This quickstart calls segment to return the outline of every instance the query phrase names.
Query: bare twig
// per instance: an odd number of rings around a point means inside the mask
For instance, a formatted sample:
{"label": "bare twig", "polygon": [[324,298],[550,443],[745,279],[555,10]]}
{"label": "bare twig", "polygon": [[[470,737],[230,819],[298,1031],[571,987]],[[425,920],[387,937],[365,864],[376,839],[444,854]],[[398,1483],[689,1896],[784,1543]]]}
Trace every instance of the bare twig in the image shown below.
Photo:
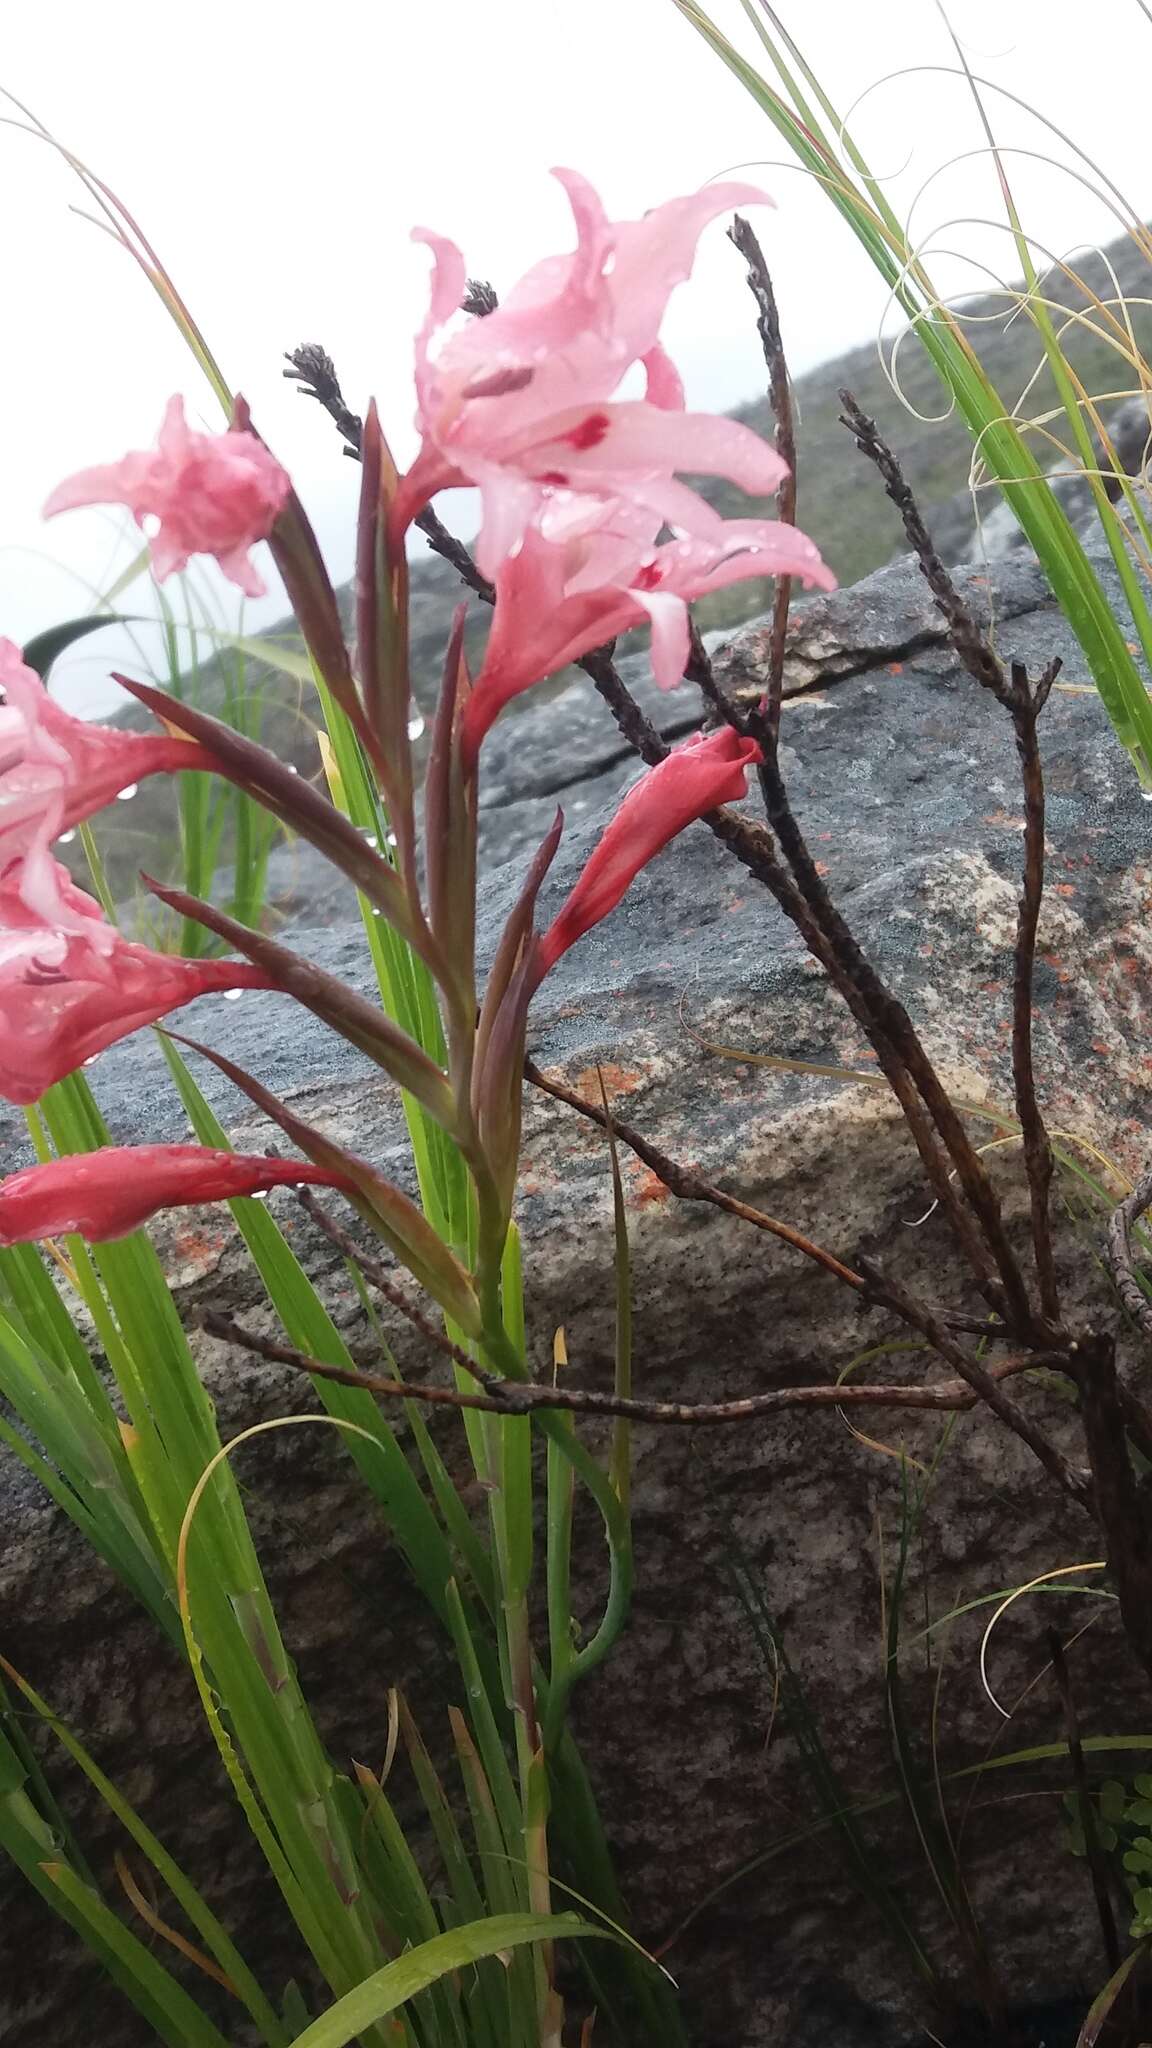
{"label": "bare twig", "polygon": [[498,305],[498,297],[494,287],[489,281],[469,278],[466,282],[465,292],[461,302],[461,310],[480,318],[485,317],[495,311]]}
{"label": "bare twig", "polygon": [[307,344],[285,353],[285,358],[291,367],[282,373],[286,379],[298,382],[305,394],[321,404],[333,420],[346,443],[345,453],[358,460],[360,453],[363,422],[346,404],[332,359],[319,344]]}
{"label": "bare twig", "polygon": [[1044,888],[1045,830],[1045,790],[1037,734],[1038,716],[1060,664],[1052,663],[1033,690],[1023,665],[1012,664],[1012,715],[1022,777],[1025,816],[1024,865],[1014,953],[1012,1057],[1015,1104],[1021,1127],[1029,1189],[1033,1248],[1043,1313],[1053,1327],[1060,1323],[1060,1300],[1052,1241],[1050,1195],[1054,1166],[1050,1142],[1035,1088],[1033,1026],[1034,970],[1038,927]]}
{"label": "bare twig", "polygon": [[841,389],[842,417],[861,450],[880,472],[887,494],[900,514],[918,566],[949,629],[952,645],[968,673],[998,701],[1011,716],[1021,765],[1025,813],[1025,850],[1023,887],[1019,905],[1013,979],[1013,1079],[1029,1187],[1033,1248],[1042,1312],[1051,1333],[1059,1329],[1060,1307],[1051,1235],[1050,1198],[1053,1163],[1048,1136],[1036,1094],[1033,1049],[1033,998],[1036,939],[1044,885],[1044,786],[1037,736],[1037,722],[1060,667],[1059,659],[1050,664],[1033,688],[1022,664],[1012,664],[1010,674],[969,611],[934,546],[897,458],[849,391]]}
{"label": "bare twig", "polygon": [[1120,1966],[1120,1946],[1089,1786],[1076,1708],[1062,1640],[1057,1630],[1049,1629],[1047,1637],[1053,1674],[1062,1702],[1072,1777],[1077,1799],[1087,1858],[1109,1974]]}
{"label": "bare twig", "polygon": [[1148,1674],[1152,1676],[1152,1534],[1146,1500],[1133,1469],[1124,1425],[1131,1413],[1116,1372],[1113,1339],[1107,1334],[1084,1339],[1076,1349],[1075,1366],[1086,1443],[1091,1466],[1097,1516],[1104,1533],[1109,1572],[1116,1589],[1126,1635]]}
{"label": "bare twig", "polygon": [[874,1290],[868,1281],[830,1253],[791,1226],[723,1191],[664,1154],[632,1127],[543,1072],[530,1057],[524,1061],[525,1076],[536,1088],[573,1108],[628,1147],[679,1199],[706,1202],[780,1239],[816,1263],[852,1289],[873,1298]]}
{"label": "bare twig", "polygon": [[[653,1401],[535,1382],[495,1381],[481,1394],[421,1381],[411,1382],[330,1364],[293,1347],[248,1330],[229,1317],[210,1312],[202,1323],[208,1335],[271,1362],[286,1364],[312,1375],[386,1397],[510,1416],[557,1410],[670,1426],[727,1425],[796,1408],[889,1407],[949,1412],[973,1407],[979,1396],[961,1380],[914,1386],[849,1384],[790,1387],[721,1403],[684,1403]],[[1031,1369],[1036,1361],[1026,1354],[999,1361],[993,1372],[997,1381]]]}
{"label": "bare twig", "polygon": [[1011,689],[1000,661],[968,611],[937,552],[895,455],[880,435],[874,421],[865,414],[850,391],[842,388],[838,394],[844,410],[841,418],[855,438],[858,447],[880,472],[887,494],[901,516],[907,538],[934,599],[947,624],[954,649],[969,673],[1007,708],[1011,708]]}
{"label": "bare twig", "polygon": [[684,671],[684,679],[696,685],[719,719],[739,732],[746,731],[745,717],[728,698],[716,682],[711,661],[694,618],[689,613],[689,655]]}
{"label": "bare twig", "polygon": [[[996,1373],[957,1343],[940,1318],[902,1290],[880,1270],[861,1261],[863,1273],[893,1303],[911,1326],[919,1329],[937,1353],[981,1396],[990,1410],[1031,1449],[1035,1457],[1064,1490],[1082,1506],[1091,1511],[1093,1503],[1092,1474],[1071,1464],[1038,1426],[999,1385]],[[1033,1364],[1054,1364],[1065,1373],[1072,1370],[1067,1353],[1062,1350],[1053,1353],[1033,1352]]]}
{"label": "bare twig", "polygon": [[[778,311],[770,275],[761,247],[748,222],[737,214],[727,234],[747,264],[749,286],[758,307],[757,323],[769,376],[769,398],[776,424],[775,445],[788,470],[777,492],[777,516],[786,524],[795,524],[797,499],[796,453],[791,386],[783,345]],[[777,579],[769,650],[768,685],[764,707],[764,731],[771,745],[775,747],[778,737],[783,688],[785,644],[793,584],[790,576]]]}

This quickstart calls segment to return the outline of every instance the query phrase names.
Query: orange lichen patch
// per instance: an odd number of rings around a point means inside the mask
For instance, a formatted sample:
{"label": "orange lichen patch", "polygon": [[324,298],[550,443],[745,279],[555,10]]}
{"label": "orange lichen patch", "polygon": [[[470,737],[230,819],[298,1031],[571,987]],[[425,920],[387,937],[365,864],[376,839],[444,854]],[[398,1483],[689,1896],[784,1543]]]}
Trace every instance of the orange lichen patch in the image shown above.
{"label": "orange lichen patch", "polygon": [[180,1262],[191,1263],[203,1268],[208,1268],[218,1259],[225,1245],[227,1233],[222,1228],[203,1227],[190,1223],[177,1229],[173,1236],[173,1249]]}
{"label": "orange lichen patch", "polygon": [[1112,1052],[1112,1048],[1102,1041],[1091,1041],[1092,1050],[1104,1057],[1110,1057]]}
{"label": "orange lichen patch", "polygon": [[572,1084],[576,1091],[599,1103],[600,1097],[600,1075],[610,1101],[616,1094],[629,1094],[642,1086],[646,1078],[644,1070],[628,1068],[608,1061],[598,1068],[594,1066],[584,1069],[576,1075]]}
{"label": "orange lichen patch", "polygon": [[632,1205],[639,1208],[668,1203],[671,1199],[671,1192],[653,1171],[643,1168],[630,1178],[632,1183],[629,1190],[629,1194]]}
{"label": "orange lichen patch", "polygon": [[1002,993],[1005,985],[1000,981],[993,980],[980,985],[981,992],[993,995]]}
{"label": "orange lichen patch", "polygon": [[817,861],[814,866],[819,877],[826,877],[830,871],[828,864],[822,861]]}
{"label": "orange lichen patch", "polygon": [[982,822],[994,826],[1000,826],[1015,831],[1022,830],[1025,822],[1022,816],[1012,814],[1001,808],[996,811],[983,817]]}
{"label": "orange lichen patch", "polygon": [[895,676],[903,674],[903,664],[899,662],[895,662],[888,665],[888,673]]}
{"label": "orange lichen patch", "polygon": [[741,897],[733,900],[728,906],[729,914],[741,911],[746,905],[748,899]]}
{"label": "orange lichen patch", "polygon": [[1077,893],[1076,887],[1069,883],[1058,883],[1054,885],[1056,894],[1066,898],[1074,897]]}
{"label": "orange lichen patch", "polygon": [[1058,980],[1062,983],[1068,982],[1071,977],[1070,970],[1067,969],[1059,956],[1049,953],[1045,953],[1040,956],[1048,966],[1056,973]]}
{"label": "orange lichen patch", "polygon": [[1140,651],[1139,643],[1135,642],[1125,642],[1126,650],[1133,655],[1137,655]]}

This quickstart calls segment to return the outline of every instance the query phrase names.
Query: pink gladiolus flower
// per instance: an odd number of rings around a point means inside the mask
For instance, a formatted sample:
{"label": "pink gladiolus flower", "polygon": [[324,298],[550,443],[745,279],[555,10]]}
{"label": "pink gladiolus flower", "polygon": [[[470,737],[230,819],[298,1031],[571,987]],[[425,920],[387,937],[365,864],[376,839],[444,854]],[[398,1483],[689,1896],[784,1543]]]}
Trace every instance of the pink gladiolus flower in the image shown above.
{"label": "pink gladiolus flower", "polygon": [[0,876],[6,876],[14,861],[20,861],[19,893],[39,921],[65,931],[89,931],[57,886],[61,870],[48,853],[53,839],[107,805],[120,792],[152,773],[214,767],[212,756],[196,743],[166,735],[131,734],[71,717],[57,704],[11,640],[0,639],[0,687],[5,701],[0,707]]}
{"label": "pink gladiolus flower", "polygon": [[274,989],[269,977],[247,963],[187,959],[160,954],[126,940],[104,920],[99,906],[72,883],[67,871],[55,864],[54,885],[72,920],[68,931],[43,924],[28,908],[19,892],[19,867],[0,878],[0,1096],[20,1105],[34,1102],[50,1086],[114,1042],[202,994],[240,988]]}
{"label": "pink gladiolus flower", "polygon": [[678,833],[709,810],[746,795],[748,770],[763,757],[758,743],[726,726],[711,734],[693,736],[651,769],[626,793],[555,920],[536,944],[530,975],[534,988],[582,935],[608,916],[621,900],[638,872]]}
{"label": "pink gladiolus flower", "polygon": [[529,528],[518,551],[504,562],[496,577],[497,602],[483,664],[467,706],[463,725],[465,762],[471,768],[484,735],[508,701],[546,675],[648,618],[652,631],[652,668],[659,687],[670,689],[681,680],[690,650],[687,601],[751,576],[788,575],[830,589],[836,583],[811,540],[791,526],[778,521],[743,519],[723,520],[709,537],[674,539],[656,546],[652,520],[619,507],[606,516],[602,502],[571,494],[562,516],[558,505],[542,528]]}
{"label": "pink gladiolus flower", "polygon": [[[415,235],[434,251],[430,313],[417,341],[419,457],[401,484],[391,515],[395,538],[436,491],[466,482],[480,488],[483,512],[476,554],[482,571],[493,578],[544,504],[560,492],[589,492],[643,508],[655,531],[662,521],[685,533],[707,536],[719,523],[717,515],[677,477],[677,472],[718,473],[758,496],[774,491],[785,470],[774,450],[750,429],[731,420],[686,412],[678,375],[657,340],[671,290],[690,274],[701,229],[714,217],[742,204],[771,203],[756,187],[740,184],[715,185],[657,208],[638,221],[610,223],[592,186],[572,171],[557,171],[574,213],[578,248],[535,266],[494,312],[453,333],[432,356],[433,339],[457,311],[465,284],[465,260],[454,244],[420,229]],[[642,364],[648,385],[645,399],[610,403],[631,366]]]}
{"label": "pink gladiolus flower", "polygon": [[249,1156],[188,1145],[153,1145],[72,1155],[21,1170],[0,1182],[0,1245],[7,1246],[75,1232],[96,1243],[128,1235],[160,1210],[249,1196],[283,1185],[313,1184],[346,1189],[350,1184],[340,1174],[308,1163]]}
{"label": "pink gladiolus flower", "polygon": [[141,526],[155,521],[150,537],[151,564],[158,581],[183,568],[194,554],[212,554],[225,575],[251,598],[263,595],[266,588],[248,555],[250,547],[267,536],[291,489],[289,476],[254,435],[232,429],[217,435],[202,434],[187,426],[181,397],[169,400],[155,451],[130,452],[119,462],[83,470],[59,485],[44,506],[45,517],[90,504],[123,503]]}

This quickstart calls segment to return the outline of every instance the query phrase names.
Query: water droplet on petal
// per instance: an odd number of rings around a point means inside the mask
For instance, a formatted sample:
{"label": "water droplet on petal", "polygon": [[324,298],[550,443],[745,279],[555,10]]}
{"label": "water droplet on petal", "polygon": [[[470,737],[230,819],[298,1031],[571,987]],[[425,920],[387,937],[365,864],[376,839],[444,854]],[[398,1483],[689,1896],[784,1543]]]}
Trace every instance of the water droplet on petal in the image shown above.
{"label": "water droplet on petal", "polygon": [[420,738],[426,729],[426,722],[422,714],[417,712],[408,722],[407,733],[409,741],[414,741]]}
{"label": "water droplet on petal", "polygon": [[86,1068],[93,1066],[101,1056],[97,1053],[90,1056],[84,1060],[82,1064]]}
{"label": "water droplet on petal", "polygon": [[59,837],[59,844],[64,845],[72,843],[77,837],[75,829],[62,833]]}
{"label": "water droplet on petal", "polygon": [[241,998],[246,991],[242,988],[236,988],[223,991],[224,999],[230,1001],[235,1001]]}
{"label": "water droplet on petal", "polygon": [[1141,793],[1142,799],[1146,802],[1152,803],[1152,790],[1143,790]]}
{"label": "water droplet on petal", "polygon": [[139,784],[131,783],[118,793],[118,800],[124,802],[131,800],[137,793]]}
{"label": "water droplet on petal", "polygon": [[373,850],[377,849],[379,844],[377,836],[373,832],[365,831],[364,836],[367,845]]}
{"label": "water droplet on petal", "polygon": [[390,847],[396,847],[398,843],[397,835],[390,830],[386,836],[386,844]]}
{"label": "water droplet on petal", "polygon": [[293,775],[298,775],[299,771],[298,768],[295,764],[289,763],[288,766],[288,772]]}
{"label": "water droplet on petal", "polygon": [[258,1190],[254,1192],[252,1199],[259,1201],[268,1201],[269,1190]]}

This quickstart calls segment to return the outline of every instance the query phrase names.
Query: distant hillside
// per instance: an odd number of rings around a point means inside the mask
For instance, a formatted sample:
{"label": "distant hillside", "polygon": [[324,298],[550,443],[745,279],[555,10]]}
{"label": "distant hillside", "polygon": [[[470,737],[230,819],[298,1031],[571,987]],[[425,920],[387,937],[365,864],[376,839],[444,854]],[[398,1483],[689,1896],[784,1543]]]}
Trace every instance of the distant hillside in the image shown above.
{"label": "distant hillside", "polygon": [[[842,583],[854,582],[898,553],[903,539],[896,513],[839,420],[839,388],[848,385],[894,446],[926,513],[937,513],[963,549],[971,442],[961,419],[944,417],[941,388],[924,349],[910,339],[900,353],[899,368],[906,406],[895,397],[871,342],[796,379],[799,522],[814,538]],[[412,674],[416,701],[427,712],[434,700],[451,611],[465,593],[454,571],[428,552],[412,560]],[[1011,321],[1002,300],[991,297],[966,301],[969,339],[1010,409],[1017,404],[1036,367],[1040,350],[1033,326],[1023,317]],[[117,895],[130,891],[136,869],[172,842],[170,795],[161,787],[145,785],[127,810],[117,809],[98,826]],[[311,691],[271,667],[248,661],[245,681],[263,694],[265,737],[278,753],[311,775],[318,767],[314,735],[318,709]],[[1095,394],[1115,394],[1134,384],[1134,377],[1109,345],[1082,326],[1065,334],[1065,346],[1085,386]],[[1089,289],[1106,299],[1115,295],[1110,268],[1127,300],[1152,297],[1147,264],[1127,237],[1081,267]],[[772,584],[765,579],[738,585],[701,602],[697,614],[703,627],[734,626],[768,608]],[[773,510],[719,479],[696,479],[702,494],[727,516]],[[199,701],[216,709],[226,693],[222,661],[205,663],[195,683]],[[1083,313],[1092,308],[1059,272],[1044,285],[1046,298]],[[766,399],[762,396],[737,409],[733,415],[767,436],[774,430]],[[1134,302],[1130,317],[1139,344],[1152,355],[1152,312]],[[1046,371],[1029,394],[1026,411],[1034,417],[1054,401]],[[467,636],[473,658],[483,645],[485,609],[472,602]],[[1033,445],[1043,467],[1055,460],[1051,445],[1038,436]],[[291,622],[264,637],[293,642]],[[350,589],[340,592],[342,605],[350,610]],[[333,462],[342,460],[334,432]],[[127,712],[124,722],[139,723],[138,714]],[[642,636],[629,636],[624,645],[640,644]],[[788,310],[781,309],[786,340]]]}

